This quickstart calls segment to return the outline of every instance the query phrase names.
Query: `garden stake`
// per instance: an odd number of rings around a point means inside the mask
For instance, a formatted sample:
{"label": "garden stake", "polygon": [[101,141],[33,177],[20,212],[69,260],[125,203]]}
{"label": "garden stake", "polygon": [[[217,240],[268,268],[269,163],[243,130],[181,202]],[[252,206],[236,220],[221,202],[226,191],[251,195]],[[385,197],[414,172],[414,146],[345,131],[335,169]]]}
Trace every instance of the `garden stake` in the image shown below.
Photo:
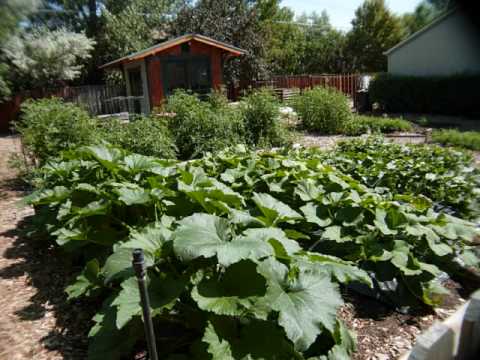
{"label": "garden stake", "polygon": [[144,255],[142,249],[135,249],[132,254],[133,258],[132,263],[138,282],[139,289],[144,320],[144,324],[147,343],[149,355],[151,360],[158,360],[156,345],[155,335],[150,310],[150,302],[148,293],[145,281],[145,273],[146,275],[145,266]]}

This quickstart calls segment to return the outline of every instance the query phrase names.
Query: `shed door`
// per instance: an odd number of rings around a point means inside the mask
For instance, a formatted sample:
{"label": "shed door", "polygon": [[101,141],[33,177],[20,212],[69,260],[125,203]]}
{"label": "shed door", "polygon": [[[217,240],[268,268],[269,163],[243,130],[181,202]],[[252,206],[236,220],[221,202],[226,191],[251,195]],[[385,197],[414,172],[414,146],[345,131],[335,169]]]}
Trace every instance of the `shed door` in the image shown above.
{"label": "shed door", "polygon": [[190,90],[196,93],[205,94],[211,90],[212,86],[210,63],[210,58],[196,58],[177,58],[164,60],[164,85],[166,96],[172,94],[175,89],[183,89]]}

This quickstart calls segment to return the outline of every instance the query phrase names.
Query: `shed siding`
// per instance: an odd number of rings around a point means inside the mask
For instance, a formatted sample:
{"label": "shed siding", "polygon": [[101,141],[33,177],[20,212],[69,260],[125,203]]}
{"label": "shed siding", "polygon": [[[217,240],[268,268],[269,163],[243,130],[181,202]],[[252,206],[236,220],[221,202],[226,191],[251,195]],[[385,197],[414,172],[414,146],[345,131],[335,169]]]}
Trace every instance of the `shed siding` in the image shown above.
{"label": "shed siding", "polygon": [[[162,57],[164,56],[181,55],[181,46],[179,45],[164,51],[157,56],[152,56],[147,59],[148,77],[149,84],[150,102],[152,108],[161,105],[164,98],[164,92],[162,74]],[[211,65],[212,87],[216,89],[221,87],[222,83],[222,50],[196,41],[192,39],[191,44],[190,53],[194,55],[204,55],[209,57]]]}
{"label": "shed siding", "polygon": [[455,12],[388,55],[388,72],[397,75],[428,76],[442,76],[466,73],[480,73],[480,35],[472,24],[464,17],[460,11]]}

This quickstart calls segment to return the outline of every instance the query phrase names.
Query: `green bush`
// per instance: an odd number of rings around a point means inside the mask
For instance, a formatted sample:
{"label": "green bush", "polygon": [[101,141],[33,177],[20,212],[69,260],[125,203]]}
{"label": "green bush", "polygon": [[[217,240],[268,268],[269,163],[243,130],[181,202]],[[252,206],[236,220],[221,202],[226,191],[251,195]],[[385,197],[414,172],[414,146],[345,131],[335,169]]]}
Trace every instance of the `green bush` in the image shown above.
{"label": "green bush", "polygon": [[256,146],[280,146],[285,145],[288,141],[288,136],[285,127],[281,124],[280,117],[280,104],[276,96],[269,89],[261,89],[250,94],[243,99],[241,106],[242,117],[245,125],[246,139],[247,143]]}
{"label": "green bush", "polygon": [[33,100],[29,100],[22,104],[22,115],[20,120],[14,124],[16,131],[18,131],[22,137],[22,143],[28,155],[36,162],[40,164],[44,164],[49,157],[58,155],[60,151],[91,143],[95,130],[95,120],[91,119],[88,113],[74,104],[64,102],[60,99],[56,98],[48,98],[50,99]]}
{"label": "green bush", "polygon": [[126,123],[114,118],[105,120],[99,123],[97,135],[99,139],[104,140],[114,145],[139,154],[164,158],[176,158],[176,150],[173,139],[169,129],[165,123],[164,119],[153,117],[144,117],[140,116],[131,121]]}
{"label": "green bush", "polygon": [[370,97],[373,103],[378,103],[383,110],[391,112],[433,113],[455,115],[478,115],[480,112],[478,106],[480,102],[480,93],[478,90],[478,84],[480,81],[480,75],[460,75],[445,77],[425,77],[397,76],[386,74],[379,74],[374,78],[370,84]]}
{"label": "green bush", "polygon": [[168,119],[168,125],[174,137],[178,152],[180,158],[185,159],[196,158],[207,152],[213,152],[221,150],[233,144],[237,144],[244,143],[244,127],[240,112],[238,110],[231,107],[226,103],[224,104],[216,98],[212,101],[201,101],[197,96],[181,91],[176,91],[173,95],[169,97],[165,105],[166,112],[175,113],[174,117]]}
{"label": "green bush", "polygon": [[457,130],[451,129],[433,130],[432,137],[433,141],[444,145],[460,147],[468,149],[480,151],[480,132],[474,131],[461,132]]}
{"label": "green bush", "polygon": [[407,121],[399,118],[388,118],[364,116],[353,116],[351,120],[346,123],[343,132],[345,135],[354,136],[365,134],[369,132],[374,133],[390,133],[400,131],[410,131],[413,129],[411,124]]}
{"label": "green bush", "polygon": [[343,94],[335,89],[329,88],[318,87],[307,91],[295,98],[292,105],[302,121],[303,127],[310,131],[315,131],[324,134],[332,134],[339,133],[350,118],[351,114],[348,102],[348,98]]}

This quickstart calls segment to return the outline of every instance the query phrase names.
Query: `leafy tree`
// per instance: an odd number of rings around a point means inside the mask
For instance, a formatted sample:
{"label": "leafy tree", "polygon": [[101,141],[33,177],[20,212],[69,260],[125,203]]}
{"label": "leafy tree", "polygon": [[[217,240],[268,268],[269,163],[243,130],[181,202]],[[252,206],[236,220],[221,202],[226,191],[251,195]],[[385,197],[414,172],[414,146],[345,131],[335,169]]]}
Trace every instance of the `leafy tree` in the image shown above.
{"label": "leafy tree", "polygon": [[95,43],[83,34],[79,33],[73,33],[63,29],[51,31],[44,27],[40,27],[29,32],[13,36],[10,39],[5,45],[4,52],[14,68],[18,81],[23,87],[28,86],[34,87],[52,85],[59,81],[72,80],[79,76],[83,67],[82,61],[91,57],[90,53]]}
{"label": "leafy tree", "polygon": [[185,0],[137,0],[133,1],[124,1],[125,5],[122,9],[112,8],[112,10],[106,9],[105,14],[105,44],[110,51],[108,51],[109,60],[126,55],[132,52],[141,50],[152,45],[156,42],[165,38],[168,33],[170,21],[185,3]]}
{"label": "leafy tree", "polygon": [[266,61],[269,65],[269,69],[272,73],[280,75],[297,74],[303,72],[303,62],[306,43],[305,32],[303,28],[294,23],[295,14],[291,9],[284,7],[269,22],[265,23],[266,34],[266,38],[269,39],[266,52]]}
{"label": "leafy tree", "polygon": [[421,29],[426,26],[431,22],[438,16],[451,7],[455,5],[456,1],[442,0],[424,0],[415,8],[414,12],[405,14],[402,17],[402,21],[404,25],[405,29],[405,36],[407,37]]}
{"label": "leafy tree", "polygon": [[309,16],[300,18],[301,23],[307,20],[312,26],[306,28],[306,46],[304,54],[303,69],[303,73],[331,73],[342,72],[344,67],[344,61],[345,35],[332,27],[327,13],[324,11],[319,15],[315,12]]}
{"label": "leafy tree", "polygon": [[355,17],[352,21],[353,26],[351,30],[347,35],[347,49],[349,60],[353,70],[365,72],[374,72],[386,70],[387,66],[386,58],[382,53],[401,41],[403,34],[402,25],[400,19],[393,15],[386,6],[384,0],[367,0],[355,11]]}
{"label": "leafy tree", "polygon": [[226,77],[227,81],[242,79],[248,79],[261,78],[269,71],[265,59],[267,45],[265,28],[264,24],[275,12],[279,1],[266,0],[262,1],[248,0],[199,0],[194,4],[184,7],[178,14],[173,24],[172,30],[175,35],[182,35],[186,33],[199,33],[234,45],[247,50],[247,55],[234,59],[227,64],[226,71]]}
{"label": "leafy tree", "polygon": [[23,19],[38,6],[38,0],[1,0],[0,3],[0,100],[6,98],[10,93],[10,85],[8,79],[9,67],[6,62],[5,55],[3,52],[3,48],[5,43],[15,32],[18,28],[18,24]]}

